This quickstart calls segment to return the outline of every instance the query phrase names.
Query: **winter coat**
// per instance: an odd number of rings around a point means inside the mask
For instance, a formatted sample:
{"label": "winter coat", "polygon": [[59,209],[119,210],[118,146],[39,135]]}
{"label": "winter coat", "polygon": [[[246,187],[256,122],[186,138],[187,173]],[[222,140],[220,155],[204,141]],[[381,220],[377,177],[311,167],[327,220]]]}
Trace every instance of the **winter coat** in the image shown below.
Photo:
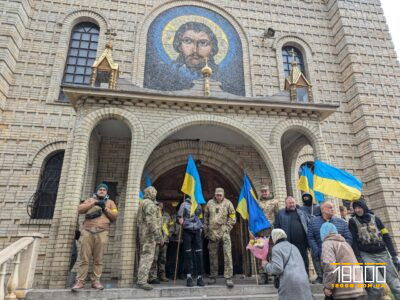
{"label": "winter coat", "polygon": [[359,284],[362,279],[362,268],[341,268],[340,273],[342,278],[342,272],[349,275],[343,275],[348,279],[351,271],[351,277],[352,281],[346,284],[353,284],[354,288],[333,288],[332,286],[338,283],[342,283],[338,277],[339,271],[333,271],[338,268],[338,265],[331,265],[331,263],[349,263],[353,264],[358,262],[351,247],[341,235],[330,233],[325,239],[322,245],[321,264],[324,273],[323,284],[325,288],[333,290],[333,299],[342,299],[355,298],[363,295],[362,283],[360,287]]}
{"label": "winter coat", "polygon": [[[278,293],[278,300],[294,300],[292,299],[300,300],[309,300],[313,299],[309,282],[302,257],[297,247],[285,240],[283,241],[278,241],[276,245],[272,249],[271,262],[265,266],[265,271],[268,273],[279,276],[280,282]],[[286,267],[284,268],[285,263],[286,263]]]}
{"label": "winter coat", "polygon": [[[323,223],[327,221],[321,216],[317,216],[319,217],[314,217],[309,220],[307,236],[309,245],[314,255],[319,257],[321,254],[322,246],[322,242],[320,236],[320,229]],[[344,237],[347,243],[351,246],[352,244],[352,236],[349,230],[348,225],[343,219],[339,218],[333,216],[329,221],[337,227],[338,233]]]}
{"label": "winter coat", "polygon": [[[275,221],[274,228],[278,228],[283,229],[288,236],[288,240],[290,240],[290,235],[289,237],[290,231],[290,214],[287,213],[286,208],[284,208],[279,210]],[[307,227],[307,223],[308,219],[305,213],[297,207],[296,211],[300,219],[300,221],[304,230],[305,235],[307,235],[308,228]]]}

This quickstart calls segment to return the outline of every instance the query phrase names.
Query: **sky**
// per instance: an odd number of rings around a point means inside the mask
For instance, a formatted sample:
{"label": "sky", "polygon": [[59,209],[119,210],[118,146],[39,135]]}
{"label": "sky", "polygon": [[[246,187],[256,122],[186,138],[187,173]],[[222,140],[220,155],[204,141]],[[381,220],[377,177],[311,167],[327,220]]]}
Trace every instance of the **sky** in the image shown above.
{"label": "sky", "polygon": [[400,61],[399,57],[400,51],[400,0],[381,0],[381,2],[387,22],[388,24],[392,39],[396,49],[397,55],[398,60]]}

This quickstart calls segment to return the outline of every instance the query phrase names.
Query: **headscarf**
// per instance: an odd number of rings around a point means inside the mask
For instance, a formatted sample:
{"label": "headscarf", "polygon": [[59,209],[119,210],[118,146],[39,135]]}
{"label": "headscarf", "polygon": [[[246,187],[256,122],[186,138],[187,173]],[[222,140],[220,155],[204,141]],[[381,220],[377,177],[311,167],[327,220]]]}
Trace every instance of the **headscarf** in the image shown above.
{"label": "headscarf", "polygon": [[287,237],[287,236],[284,230],[280,229],[273,229],[271,233],[271,237],[274,244],[276,244],[277,241],[281,239],[286,239]]}
{"label": "headscarf", "polygon": [[326,222],[321,226],[320,231],[320,235],[321,241],[325,241],[324,240],[329,234],[333,233],[337,234],[338,233],[337,229],[335,225],[329,222]]}

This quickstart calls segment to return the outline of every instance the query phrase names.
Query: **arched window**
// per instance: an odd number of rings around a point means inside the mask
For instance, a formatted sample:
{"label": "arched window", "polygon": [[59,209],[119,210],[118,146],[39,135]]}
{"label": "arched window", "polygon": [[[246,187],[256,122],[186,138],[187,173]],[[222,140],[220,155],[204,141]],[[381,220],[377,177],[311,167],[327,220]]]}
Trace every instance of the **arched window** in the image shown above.
{"label": "arched window", "polygon": [[285,77],[286,79],[289,75],[291,70],[291,64],[293,57],[292,53],[294,50],[295,58],[295,59],[300,69],[304,75],[306,77],[305,70],[303,56],[301,52],[301,51],[294,47],[290,46],[286,46],[282,48],[282,55]]}
{"label": "arched window", "polygon": [[[91,68],[96,58],[99,35],[99,28],[96,24],[88,22],[82,22],[75,25],[72,31],[71,36],[63,79],[63,83],[90,85]],[[63,102],[67,102],[67,99],[62,91],[60,93],[59,100]]]}
{"label": "arched window", "polygon": [[32,199],[31,214],[31,218],[36,219],[52,219],[54,211],[60,178],[64,155],[64,150],[51,155],[44,163],[44,168],[43,166],[38,188]]}

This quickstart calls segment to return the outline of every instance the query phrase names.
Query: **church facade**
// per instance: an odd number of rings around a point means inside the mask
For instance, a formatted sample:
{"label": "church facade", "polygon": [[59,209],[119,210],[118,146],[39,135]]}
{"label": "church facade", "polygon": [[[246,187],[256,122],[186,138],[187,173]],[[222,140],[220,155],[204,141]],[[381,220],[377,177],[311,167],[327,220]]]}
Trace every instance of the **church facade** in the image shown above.
{"label": "church facade", "polygon": [[[30,231],[43,233],[36,276],[37,286],[48,288],[66,287],[75,231],[83,223],[77,212],[78,203],[91,195],[97,183],[106,182],[121,214],[112,228],[105,257],[104,280],[116,280],[121,288],[133,285],[137,264],[137,215],[140,190],[144,187],[146,174],[158,190],[158,199],[173,211],[172,203],[181,200],[180,192],[188,155],[192,154],[200,173],[205,198],[210,200],[216,187],[223,187],[236,208],[244,172],[248,175],[256,190],[267,183],[282,205],[286,195],[300,196],[296,183],[300,166],[317,158],[351,172],[363,181],[363,193],[369,205],[389,228],[398,246],[400,238],[396,197],[399,193],[400,157],[399,65],[379,1],[375,0],[207,1],[105,1],[20,0],[1,2],[0,54],[0,185],[3,191],[0,202],[0,250]],[[231,234],[235,274],[249,274],[252,270],[250,257],[245,248],[248,236],[245,222],[239,220]]]}

